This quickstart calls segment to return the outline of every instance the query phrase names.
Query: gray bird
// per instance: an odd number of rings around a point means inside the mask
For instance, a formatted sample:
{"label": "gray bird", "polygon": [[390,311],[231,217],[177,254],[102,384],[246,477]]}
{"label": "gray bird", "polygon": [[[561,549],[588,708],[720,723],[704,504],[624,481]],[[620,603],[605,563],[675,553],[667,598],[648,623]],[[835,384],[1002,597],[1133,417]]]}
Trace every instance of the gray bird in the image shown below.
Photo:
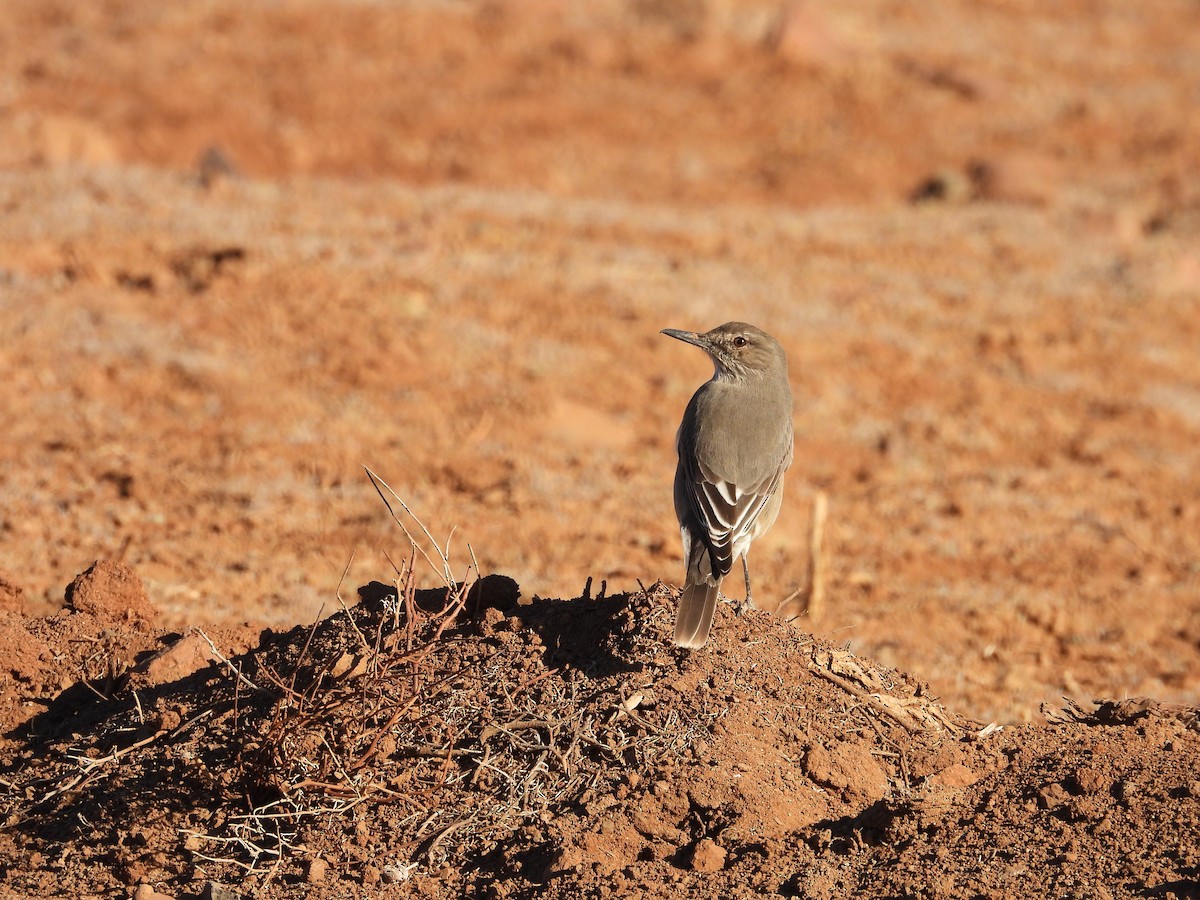
{"label": "gray bird", "polygon": [[747,556],[752,542],[770,528],[777,516],[781,502],[785,471],[793,459],[792,399],[785,351],[774,338],[752,325],[732,321],[703,334],[667,328],[662,333],[704,349],[715,363],[714,377],[699,388],[689,402],[676,436],[678,462],[674,486],[674,503],[681,530],[687,572],[676,617],[675,642],[681,647],[698,648],[706,643],[713,619],[722,581],[740,556],[743,565],[747,606],[752,604]]}

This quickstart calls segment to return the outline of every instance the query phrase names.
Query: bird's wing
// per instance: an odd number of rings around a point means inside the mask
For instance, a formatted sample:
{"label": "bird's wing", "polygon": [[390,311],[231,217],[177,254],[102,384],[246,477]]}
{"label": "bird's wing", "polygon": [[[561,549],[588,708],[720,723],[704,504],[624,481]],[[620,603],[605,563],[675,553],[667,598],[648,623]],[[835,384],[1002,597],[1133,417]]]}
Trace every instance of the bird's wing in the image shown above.
{"label": "bird's wing", "polygon": [[782,478],[785,466],[780,465],[764,483],[741,487],[732,483],[693,460],[687,459],[685,463],[685,481],[689,503],[704,528],[704,540],[710,550],[713,573],[722,576],[730,571],[736,551],[750,533],[759,514],[776,491]]}

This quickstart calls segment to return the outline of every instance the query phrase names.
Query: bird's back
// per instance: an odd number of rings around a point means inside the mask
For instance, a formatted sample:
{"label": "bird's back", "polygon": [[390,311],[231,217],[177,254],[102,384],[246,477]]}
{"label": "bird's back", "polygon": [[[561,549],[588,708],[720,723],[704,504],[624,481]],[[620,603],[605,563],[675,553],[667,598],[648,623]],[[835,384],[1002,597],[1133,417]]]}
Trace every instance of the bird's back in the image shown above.
{"label": "bird's back", "polygon": [[792,401],[789,389],[764,391],[760,385],[713,380],[701,385],[690,402],[681,427],[680,441],[687,440],[703,478],[712,482],[735,480],[742,490],[756,491],[764,489],[781,468],[790,465],[793,449]]}

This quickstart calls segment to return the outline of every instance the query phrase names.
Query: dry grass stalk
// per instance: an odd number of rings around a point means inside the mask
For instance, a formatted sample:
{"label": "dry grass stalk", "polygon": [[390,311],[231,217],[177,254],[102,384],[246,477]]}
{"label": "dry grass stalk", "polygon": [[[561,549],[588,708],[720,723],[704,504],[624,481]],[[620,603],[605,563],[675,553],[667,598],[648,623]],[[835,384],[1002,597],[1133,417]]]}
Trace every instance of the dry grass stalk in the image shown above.
{"label": "dry grass stalk", "polygon": [[823,546],[823,536],[828,510],[828,496],[824,491],[818,491],[814,499],[810,530],[809,555],[805,584],[783,599],[776,608],[776,614],[786,621],[792,621],[806,615],[811,621],[816,622],[822,618],[825,608],[825,586],[827,566]]}

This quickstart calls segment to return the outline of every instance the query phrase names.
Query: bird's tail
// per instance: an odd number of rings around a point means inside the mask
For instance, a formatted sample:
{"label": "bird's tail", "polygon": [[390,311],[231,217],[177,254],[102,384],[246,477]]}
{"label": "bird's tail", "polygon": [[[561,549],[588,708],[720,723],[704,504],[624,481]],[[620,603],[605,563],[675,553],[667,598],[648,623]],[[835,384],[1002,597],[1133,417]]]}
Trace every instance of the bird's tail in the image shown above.
{"label": "bird's tail", "polygon": [[706,643],[714,617],[719,594],[720,578],[712,584],[705,581],[686,585],[682,593],[677,612],[674,641],[678,646],[695,649],[701,647]]}

